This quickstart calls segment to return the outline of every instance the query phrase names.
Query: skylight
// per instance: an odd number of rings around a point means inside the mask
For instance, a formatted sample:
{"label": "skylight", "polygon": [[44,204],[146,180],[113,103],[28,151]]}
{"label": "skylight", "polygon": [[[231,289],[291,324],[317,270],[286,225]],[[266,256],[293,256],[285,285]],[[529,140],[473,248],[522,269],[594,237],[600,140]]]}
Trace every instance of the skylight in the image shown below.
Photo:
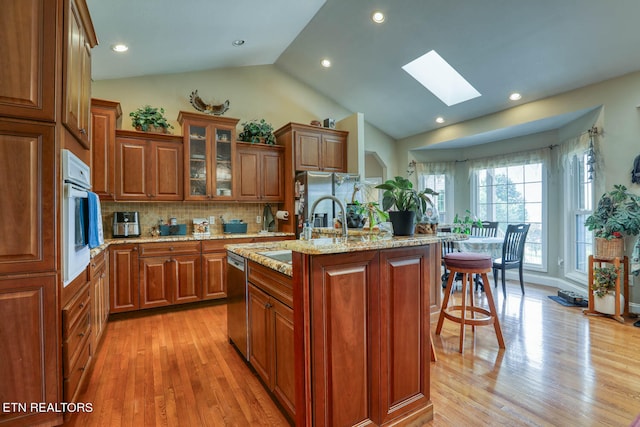
{"label": "skylight", "polygon": [[429,90],[448,106],[450,106],[481,96],[481,94],[468,82],[449,64],[434,50],[432,50],[403,66],[402,68],[421,84]]}

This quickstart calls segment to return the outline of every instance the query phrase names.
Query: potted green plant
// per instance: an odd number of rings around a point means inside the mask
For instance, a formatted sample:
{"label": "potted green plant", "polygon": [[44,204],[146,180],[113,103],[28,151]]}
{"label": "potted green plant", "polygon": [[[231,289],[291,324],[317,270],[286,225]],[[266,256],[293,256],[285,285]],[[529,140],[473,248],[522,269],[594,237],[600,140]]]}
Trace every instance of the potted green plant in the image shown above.
{"label": "potted green plant", "polygon": [[467,209],[463,218],[456,213],[454,218],[452,230],[450,230],[454,233],[471,234],[472,227],[482,228],[482,221],[472,216],[471,211]]}
{"label": "potted green plant", "polygon": [[361,202],[355,200],[347,206],[347,223],[348,227],[357,228],[362,228],[368,223],[369,230],[373,230],[376,225],[381,222],[385,222],[389,220],[389,216],[387,212],[381,209],[377,202]]}
{"label": "potted green plant", "polygon": [[[410,236],[414,234],[415,224],[416,217],[421,218],[428,206],[433,206],[433,202],[428,195],[437,195],[438,193],[429,188],[420,191],[414,188],[412,182],[407,178],[396,176],[393,180],[389,180],[375,187],[384,190],[383,196],[382,209],[389,212],[389,217],[393,227],[394,235],[399,235]],[[391,210],[394,206],[396,210]]]}
{"label": "potted green plant", "polygon": [[602,195],[595,210],[585,221],[585,226],[594,233],[596,244],[594,255],[598,258],[608,259],[624,256],[624,235],[637,236],[640,232],[640,197],[628,191],[624,185],[615,185],[612,190]]}
{"label": "potted green plant", "polygon": [[[594,267],[593,272],[593,282],[591,285],[591,289],[595,297],[593,301],[595,311],[607,314],[615,314],[615,304],[617,299],[620,307],[624,307],[624,296],[621,294],[616,297],[616,283],[619,273],[618,268],[612,265],[607,266]],[[620,312],[623,310],[620,308]]]}
{"label": "potted green plant", "polygon": [[273,133],[274,130],[271,124],[265,121],[265,119],[253,120],[242,123],[243,130],[238,137],[240,141],[255,143],[262,143],[274,145],[276,141],[275,135]]}
{"label": "potted green plant", "polygon": [[137,130],[146,132],[167,133],[169,128],[173,129],[173,127],[164,116],[165,110],[162,108],[151,107],[150,105],[145,105],[130,113],[129,115],[132,119],[132,126]]}

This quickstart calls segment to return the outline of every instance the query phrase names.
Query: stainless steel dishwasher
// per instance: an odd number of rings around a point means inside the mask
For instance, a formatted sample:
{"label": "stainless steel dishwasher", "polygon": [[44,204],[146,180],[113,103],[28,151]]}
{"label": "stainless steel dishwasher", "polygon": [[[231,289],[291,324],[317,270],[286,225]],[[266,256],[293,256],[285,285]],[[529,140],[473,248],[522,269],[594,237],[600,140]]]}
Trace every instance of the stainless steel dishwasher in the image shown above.
{"label": "stainless steel dishwasher", "polygon": [[227,256],[227,324],[228,338],[248,361],[248,349],[249,345],[248,338],[248,321],[247,298],[247,285],[245,267],[245,259],[238,255],[228,251]]}

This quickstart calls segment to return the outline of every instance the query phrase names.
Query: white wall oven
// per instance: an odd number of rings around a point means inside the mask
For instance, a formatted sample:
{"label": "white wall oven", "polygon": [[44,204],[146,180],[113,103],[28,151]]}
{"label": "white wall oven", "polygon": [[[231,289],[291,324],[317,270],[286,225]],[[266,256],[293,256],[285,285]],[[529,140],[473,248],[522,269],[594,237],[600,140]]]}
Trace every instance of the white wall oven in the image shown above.
{"label": "white wall oven", "polygon": [[69,150],[62,149],[63,198],[63,256],[64,260],[63,273],[63,285],[66,286],[85,270],[90,261],[90,251],[88,239],[89,216],[88,199],[88,192],[90,188],[90,168]]}

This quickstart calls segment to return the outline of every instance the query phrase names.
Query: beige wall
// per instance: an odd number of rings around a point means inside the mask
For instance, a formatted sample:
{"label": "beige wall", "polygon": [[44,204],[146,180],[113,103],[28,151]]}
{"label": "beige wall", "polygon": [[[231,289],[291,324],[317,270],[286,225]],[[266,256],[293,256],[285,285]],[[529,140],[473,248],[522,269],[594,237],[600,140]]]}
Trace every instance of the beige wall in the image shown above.
{"label": "beige wall", "polygon": [[[634,159],[640,152],[640,71],[620,77],[482,117],[398,141],[399,151],[412,158],[424,161],[442,161],[474,159],[527,150],[561,143],[571,136],[586,131],[595,120],[595,115],[601,114],[603,134],[599,138],[598,158],[603,171],[594,178],[596,198],[615,184],[623,184],[636,194],[640,194],[640,186],[630,183],[630,173]],[[564,275],[564,268],[558,265],[560,260],[565,260],[564,250],[571,242],[564,241],[567,234],[567,214],[563,209],[566,193],[556,149],[551,151],[551,169],[548,174],[548,244],[547,277],[576,284]],[[590,109],[594,111],[559,129],[522,137],[499,141],[463,149],[439,149],[420,151],[425,147],[436,148],[438,143],[518,125],[563,114]],[[470,206],[469,176],[465,161],[457,165],[455,181],[455,210],[460,212]],[[640,296],[633,286],[631,290],[632,311],[640,312]],[[636,238],[626,238],[627,254],[630,254]],[[583,293],[587,292],[586,280],[578,283]],[[399,157],[397,168],[404,166],[404,158]],[[633,281],[638,284],[640,280],[634,277]],[[562,282],[555,282],[557,286],[562,286]]]}
{"label": "beige wall", "polygon": [[223,116],[238,118],[241,123],[247,120],[263,118],[272,124],[276,129],[290,122],[308,124],[313,120],[321,120],[330,117],[340,120],[352,113],[329,99],[320,95],[307,86],[281,72],[272,65],[220,69],[186,73],[108,80],[94,81],[92,85],[92,97],[120,101],[123,113],[123,129],[131,129],[131,122],[128,116],[130,112],[145,104],[165,108],[167,118],[175,127],[173,134],[182,134],[176,120],[180,110],[196,112],[189,102],[189,96],[193,90],[197,89],[200,96],[205,102],[216,104],[229,100],[230,108]]}

